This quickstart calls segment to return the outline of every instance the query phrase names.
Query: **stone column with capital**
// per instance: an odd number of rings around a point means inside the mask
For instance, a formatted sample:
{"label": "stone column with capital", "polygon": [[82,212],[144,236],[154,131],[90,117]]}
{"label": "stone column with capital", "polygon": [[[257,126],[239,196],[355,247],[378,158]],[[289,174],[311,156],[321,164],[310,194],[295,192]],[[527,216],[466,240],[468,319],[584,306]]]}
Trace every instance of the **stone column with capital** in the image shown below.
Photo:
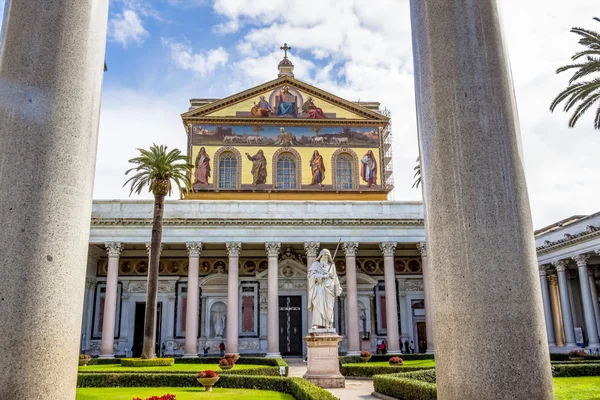
{"label": "stone column with capital", "polygon": [[0,399],[22,399],[75,398],[80,333],[86,272],[85,266],[89,247],[90,221],[102,84],[108,10],[108,0],[89,1],[6,1],[0,36],[0,165],[0,219],[1,223],[0,282],[0,345],[5,366],[0,374]]}
{"label": "stone column with capital", "polygon": [[394,258],[396,247],[396,242],[384,242],[379,245],[384,257],[384,271],[386,302],[386,310],[388,354],[394,355],[401,354],[400,347],[400,343],[398,325],[398,313],[396,297],[397,290],[396,286],[394,266]]}
{"label": "stone column with capital", "polygon": [[573,318],[571,310],[570,298],[568,290],[568,283],[566,273],[568,262],[567,260],[560,260],[552,263],[556,269],[560,294],[560,298],[563,322],[566,342],[565,346],[570,347],[576,347]]}
{"label": "stone column with capital", "polygon": [[560,300],[558,284],[558,279],[556,275],[550,273],[547,277],[549,288],[549,293],[550,297],[553,320],[553,324],[555,335],[556,344],[560,347],[564,346],[566,342],[565,338]]}
{"label": "stone column with capital", "polygon": [[429,273],[429,269],[426,242],[419,242],[417,247],[421,254],[422,270],[424,289],[424,299],[426,323],[426,354],[434,354],[434,343],[433,334],[434,330],[433,325],[433,309],[431,305],[431,281]]}
{"label": "stone column with capital", "polygon": [[[308,279],[308,272],[311,265],[315,262],[319,252],[320,246],[320,242],[304,242],[304,248],[306,253],[307,259],[307,296],[308,294],[308,286],[309,288]],[[312,311],[307,310],[307,319],[308,323],[307,324],[309,330],[312,326]],[[307,305],[311,301],[307,297]],[[336,260],[331,260],[334,262]]]}
{"label": "stone column with capital", "polygon": [[588,275],[589,279],[590,289],[594,311],[597,329],[600,336],[600,305],[598,301],[598,293],[595,280],[595,275],[594,270],[597,266],[588,266]]}
{"label": "stone column with capital", "polygon": [[590,348],[596,348],[600,347],[598,332],[594,310],[590,284],[589,280],[587,263],[591,255],[581,254],[572,258],[577,264],[583,305],[586,330]]}
{"label": "stone column with capital", "polygon": [[544,329],[544,323],[532,221],[525,176],[517,110],[508,55],[504,45],[497,0],[410,0],[415,88],[427,237],[434,317],[436,361],[436,379],[438,398],[446,400],[489,398],[491,392],[496,398],[554,400],[551,369]]}
{"label": "stone column with capital", "polygon": [[119,259],[123,246],[121,242],[107,242],[106,247],[108,255],[108,261],[106,287],[104,301],[104,308],[101,345],[100,358],[114,358],[114,336],[115,326],[117,297],[118,275]]}
{"label": "stone column with capital", "polygon": [[346,298],[347,320],[348,355],[360,355],[360,348],[358,306],[357,274],[356,269],[356,254],[359,244],[355,242],[344,242],[343,247],[346,257]]}
{"label": "stone column with capital", "polygon": [[265,246],[268,258],[268,282],[267,286],[268,296],[267,317],[268,315],[267,330],[268,334],[267,341],[267,357],[281,357],[279,349],[279,312],[278,259],[281,243],[266,243]]}
{"label": "stone column with capital", "polygon": [[239,302],[239,257],[242,245],[238,242],[233,242],[231,243],[226,243],[226,248],[229,256],[228,275],[228,291],[227,310],[226,333],[226,344],[228,353],[239,354],[238,343],[239,322],[238,318]]}
{"label": "stone column with capital", "polygon": [[198,302],[199,296],[199,257],[202,250],[202,244],[195,242],[188,242],[186,245],[189,257],[187,296],[186,321],[185,342],[184,357],[197,357],[198,353],[198,322],[199,306]]}
{"label": "stone column with capital", "polygon": [[547,277],[548,265],[539,265],[539,272],[541,289],[545,319],[547,334],[548,345],[551,347],[556,347],[556,341],[554,331],[554,327],[552,315],[551,301],[550,298]]}

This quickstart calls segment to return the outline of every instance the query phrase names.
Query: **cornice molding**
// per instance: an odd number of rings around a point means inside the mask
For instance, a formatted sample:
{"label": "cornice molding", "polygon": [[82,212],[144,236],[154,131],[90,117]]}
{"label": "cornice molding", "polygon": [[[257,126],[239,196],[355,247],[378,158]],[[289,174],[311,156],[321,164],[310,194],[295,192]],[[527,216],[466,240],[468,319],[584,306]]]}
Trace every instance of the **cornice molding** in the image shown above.
{"label": "cornice molding", "polygon": [[571,246],[576,244],[581,243],[595,239],[600,237],[600,230],[588,230],[575,234],[569,234],[563,239],[556,241],[552,242],[548,242],[545,244],[536,248],[538,256],[549,253],[558,249]]}
{"label": "cornice molding", "polygon": [[[167,218],[163,220],[163,226],[287,226],[291,225],[298,226],[321,226],[325,225],[336,226],[403,226],[422,227],[425,222],[421,219],[354,219],[340,218],[308,219],[238,219],[216,218]],[[134,226],[151,227],[153,222],[152,218],[92,218],[91,223],[92,227],[119,226]]]}

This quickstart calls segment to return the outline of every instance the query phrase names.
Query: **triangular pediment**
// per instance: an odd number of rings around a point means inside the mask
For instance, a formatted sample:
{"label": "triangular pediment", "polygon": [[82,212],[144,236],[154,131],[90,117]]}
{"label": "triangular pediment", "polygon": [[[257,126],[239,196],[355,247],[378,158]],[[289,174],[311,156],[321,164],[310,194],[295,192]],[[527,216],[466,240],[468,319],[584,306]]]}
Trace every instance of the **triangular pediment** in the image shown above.
{"label": "triangular pediment", "polygon": [[193,123],[215,119],[230,119],[268,122],[285,121],[309,121],[314,124],[336,121],[378,121],[383,125],[387,124],[389,119],[380,113],[334,95],[291,77],[285,76],[195,109],[181,115],[185,123]]}

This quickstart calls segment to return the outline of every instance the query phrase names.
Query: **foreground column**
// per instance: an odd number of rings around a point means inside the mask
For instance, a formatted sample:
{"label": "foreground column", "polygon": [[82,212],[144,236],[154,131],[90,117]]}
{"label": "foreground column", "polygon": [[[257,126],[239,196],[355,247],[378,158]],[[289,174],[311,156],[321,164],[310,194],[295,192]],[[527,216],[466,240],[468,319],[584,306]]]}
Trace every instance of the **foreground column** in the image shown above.
{"label": "foreground column", "polygon": [[360,355],[360,350],[359,325],[358,310],[357,275],[356,274],[356,252],[358,247],[358,243],[351,242],[347,242],[342,244],[346,255],[346,277],[347,303],[346,307],[347,311],[347,323],[348,355]]}
{"label": "foreground column", "polygon": [[114,358],[114,338],[116,311],[117,297],[119,256],[123,248],[122,244],[118,242],[107,242],[106,246],[108,257],[107,276],[104,303],[102,331],[100,358]]}
{"label": "foreground column", "polygon": [[279,243],[266,243],[265,246],[268,257],[268,284],[267,288],[268,294],[268,308],[267,313],[268,317],[267,328],[268,335],[267,340],[267,357],[281,357],[279,350],[279,312],[278,277],[278,257],[281,244]]}
{"label": "foreground column", "polygon": [[438,399],[488,399],[491,393],[497,399],[553,399],[550,363],[546,341],[532,222],[522,161],[520,136],[510,68],[502,37],[496,0],[410,0],[417,108],[422,169],[431,284],[435,289],[432,294]]}
{"label": "foreground column", "polygon": [[198,322],[199,306],[198,302],[199,294],[198,278],[199,260],[200,253],[202,249],[202,244],[194,242],[186,243],[189,256],[188,278],[187,293],[186,322],[184,357],[198,357]]}
{"label": "foreground column", "polygon": [[596,348],[600,347],[597,328],[596,324],[590,285],[588,275],[587,262],[590,256],[588,255],[579,255],[572,258],[577,263],[580,283],[586,330],[589,343],[587,347]]}
{"label": "foreground column", "polygon": [[0,196],[0,241],[2,248],[0,252],[0,345],[3,355],[3,366],[0,375],[0,399],[30,399],[75,398],[79,344],[90,227],[90,220],[108,11],[108,0],[57,1],[45,2],[22,0],[6,2],[0,40]]}
{"label": "foreground column", "polygon": [[568,290],[568,285],[566,273],[568,263],[565,259],[551,263],[555,266],[557,273],[563,321],[566,342],[565,347],[572,347],[576,346],[574,328],[569,295]]}
{"label": "foreground column", "polygon": [[[307,259],[307,290],[308,288],[308,274],[310,267],[316,260],[319,250],[320,246],[320,242],[304,242],[304,248],[306,253]],[[309,331],[313,325],[312,322],[312,311],[307,310],[307,322],[308,320],[307,326]],[[310,299],[307,298],[307,304],[310,304]]]}
{"label": "foreground column", "polygon": [[241,249],[241,243],[226,243],[226,246],[229,257],[228,274],[228,292],[227,309],[226,332],[226,343],[227,352],[237,354],[238,352],[238,341],[239,321],[238,317],[239,297],[239,256]]}
{"label": "foreground column", "polygon": [[424,299],[426,318],[426,345],[427,347],[426,354],[434,354],[433,327],[433,310],[431,304],[431,279],[429,274],[429,270],[427,254],[426,242],[422,242],[416,245],[421,253],[422,267],[422,271],[424,287]]}
{"label": "foreground column", "polygon": [[400,343],[398,327],[398,314],[396,298],[396,287],[394,265],[394,258],[396,246],[396,242],[387,242],[379,244],[384,257],[384,271],[386,302],[386,310],[387,332],[388,354],[400,354]]}

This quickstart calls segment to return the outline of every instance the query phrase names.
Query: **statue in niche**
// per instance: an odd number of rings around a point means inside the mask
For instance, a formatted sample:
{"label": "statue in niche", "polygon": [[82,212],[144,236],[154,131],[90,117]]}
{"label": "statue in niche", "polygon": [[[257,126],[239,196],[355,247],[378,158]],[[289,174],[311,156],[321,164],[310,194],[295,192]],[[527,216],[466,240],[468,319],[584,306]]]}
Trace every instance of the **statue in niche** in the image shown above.
{"label": "statue in niche", "polygon": [[223,335],[225,325],[225,321],[226,317],[222,310],[220,306],[218,306],[215,311],[213,317],[213,321],[214,327],[215,337],[222,337]]}
{"label": "statue in niche", "polygon": [[312,313],[312,329],[333,329],[334,319],[334,310],[335,298],[341,295],[342,289],[332,259],[331,253],[327,249],[323,249],[320,253],[317,259],[309,268],[308,281],[308,287],[309,301],[308,308]]}

